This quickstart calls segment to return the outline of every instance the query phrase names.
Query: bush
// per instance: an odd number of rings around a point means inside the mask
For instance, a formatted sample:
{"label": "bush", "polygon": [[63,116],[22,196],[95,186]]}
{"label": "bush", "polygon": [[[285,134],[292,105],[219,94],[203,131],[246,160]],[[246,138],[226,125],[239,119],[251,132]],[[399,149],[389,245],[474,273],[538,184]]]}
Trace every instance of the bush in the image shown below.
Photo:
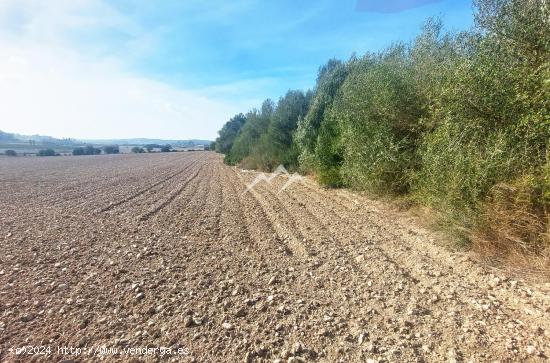
{"label": "bush", "polygon": [[317,173],[319,181],[324,185],[337,186],[342,184],[339,171],[342,161],[341,149],[337,146],[340,142],[340,130],[333,117],[329,117],[333,102],[349,72],[351,62],[347,64],[332,58],[328,63],[320,68],[317,79],[315,95],[307,113],[299,122],[294,136],[295,142],[298,148],[300,169],[305,172],[313,171]]}
{"label": "bush", "polygon": [[550,31],[547,0],[476,0],[475,27],[469,31],[456,34],[443,34],[441,21],[429,19],[419,36],[410,43],[394,45],[380,52],[342,62],[333,59],[320,68],[314,92],[290,91],[280,99],[270,115],[256,110],[240,116],[238,126],[234,118],[224,125],[216,144],[217,151],[225,152],[227,163],[269,170],[280,164],[316,174],[320,183],[331,186],[348,186],[381,194],[398,196],[408,193],[408,198],[439,212],[443,221],[461,236],[495,246],[495,250],[550,256],[548,235],[550,216],[550,144]]}
{"label": "bush", "polygon": [[298,162],[298,149],[294,141],[294,134],[298,125],[298,121],[306,115],[313,95],[311,92],[304,93],[298,90],[292,90],[287,92],[285,96],[279,99],[277,106],[272,115],[265,137],[260,139],[263,143],[262,148],[271,160],[266,167],[269,169],[274,169],[280,164],[291,170],[297,168]]}
{"label": "bush", "polygon": [[72,150],[74,151],[72,152],[73,156],[78,156],[85,155],[85,152],[83,147],[78,147]]}
{"label": "bush", "polygon": [[[323,117],[323,121],[320,125],[318,132],[317,141],[312,154],[310,154],[312,163],[308,165],[316,171],[318,179],[320,183],[330,187],[337,187],[345,185],[342,177],[341,170],[342,164],[344,160],[343,156],[344,146],[342,143],[341,128],[334,116],[331,112],[327,112]],[[302,153],[302,157],[306,156]]]}
{"label": "bush", "polygon": [[13,157],[17,156],[17,152],[14,150],[6,150],[5,153],[6,156],[10,156]]}
{"label": "bush", "polygon": [[[476,18],[478,29],[470,35],[464,46],[464,55],[454,67],[450,68],[451,76],[442,89],[439,103],[431,117],[436,128],[422,140],[419,154],[422,167],[417,173],[414,187],[418,200],[442,211],[461,230],[487,229],[484,224],[496,225],[494,220],[479,217],[484,214],[488,205],[494,205],[496,194],[503,195],[502,185],[512,185],[508,193],[517,193],[516,197],[507,194],[506,199],[522,198],[525,188],[513,186],[527,175],[539,175],[548,161],[548,143],[550,136],[550,88],[543,86],[550,75],[550,63],[542,61],[541,55],[550,53],[550,43],[540,43],[545,22],[543,13],[539,11],[540,1],[503,1],[484,0],[478,2],[478,12]],[[496,210],[507,204],[500,197]],[[523,203],[520,209],[524,211],[529,204]],[[514,201],[513,210],[519,205]],[[530,213],[538,214],[533,208]]]}
{"label": "bush", "polygon": [[227,154],[231,149],[235,140],[239,133],[241,128],[246,121],[246,117],[241,113],[231,118],[222,128],[219,132],[219,137],[216,139],[215,144],[216,151],[223,154]]}
{"label": "bush", "polygon": [[57,155],[54,149],[48,148],[50,149],[43,149],[38,151],[37,156],[55,156]]}
{"label": "bush", "polygon": [[[263,102],[262,107],[259,111],[255,109],[250,111],[246,115],[246,121],[242,128],[225,160],[226,163],[233,165],[241,162],[245,158],[251,154],[252,150],[258,143],[262,135],[266,132],[275,106],[271,100],[268,99]],[[257,167],[260,167],[259,162]]]}
{"label": "bush", "polygon": [[168,144],[161,147],[161,152],[170,152],[172,148],[171,145]]}
{"label": "bush", "polygon": [[73,150],[73,155],[75,156],[88,155],[97,155],[101,153],[101,150],[90,145],[89,145],[85,147],[78,147]]}
{"label": "bush", "polygon": [[131,149],[132,154],[133,153],[143,153],[146,151],[141,147],[136,146]]}
{"label": "bush", "polygon": [[119,146],[117,145],[107,145],[103,147],[103,150],[105,154],[118,154],[119,152]]}
{"label": "bush", "polygon": [[[267,170],[271,170],[282,164],[291,170],[297,168],[298,160],[298,152],[293,135],[297,127],[299,119],[306,115],[312,96],[311,92],[304,93],[298,90],[290,90],[285,96],[280,98],[275,108],[271,100],[264,101],[261,111],[252,110],[245,115],[239,114],[239,120],[244,119],[243,123],[238,129],[226,154],[224,161],[232,166],[246,159],[248,164],[256,168]],[[227,134],[229,130],[235,130],[235,118],[233,118],[220,130],[220,135]],[[217,152],[224,148],[218,144],[222,141],[219,137],[216,142]]]}
{"label": "bush", "polygon": [[86,155],[96,155],[101,154],[101,149],[93,147],[89,145],[84,148],[84,150]]}
{"label": "bush", "polygon": [[407,46],[397,45],[378,55],[368,55],[351,65],[350,72],[335,99],[331,112],[334,132],[341,135],[342,153],[343,159],[341,173],[344,183],[358,189],[365,189],[379,193],[405,193],[410,187],[409,173],[415,166],[415,147],[419,132],[419,120],[424,114],[423,100],[419,95],[411,76]]}

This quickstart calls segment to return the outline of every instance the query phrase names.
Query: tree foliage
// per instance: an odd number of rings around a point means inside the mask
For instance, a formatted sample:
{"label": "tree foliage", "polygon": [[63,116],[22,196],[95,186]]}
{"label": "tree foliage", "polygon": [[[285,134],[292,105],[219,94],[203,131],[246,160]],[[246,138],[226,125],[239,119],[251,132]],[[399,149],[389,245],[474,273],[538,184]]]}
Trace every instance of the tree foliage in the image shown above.
{"label": "tree foliage", "polygon": [[302,171],[316,171],[324,183],[331,185],[340,185],[339,169],[342,161],[341,151],[339,147],[340,143],[339,129],[334,123],[334,118],[330,118],[330,112],[334,98],[348,74],[350,66],[338,60],[332,59],[319,69],[314,95],[307,113],[299,122],[295,135],[294,135],[299,154],[299,160]]}
{"label": "tree foliage", "polygon": [[257,146],[262,135],[266,133],[270,120],[275,108],[274,102],[267,98],[263,103],[260,110],[253,109],[245,115],[246,121],[237,137],[233,146],[226,160],[230,164],[234,164],[238,163],[251,154],[253,148]]}
{"label": "tree foliage", "polygon": [[73,155],[77,156],[86,155],[97,155],[101,153],[101,149],[93,147],[94,146],[88,145],[84,147],[78,147],[73,150]]}
{"label": "tree foliage", "polygon": [[55,156],[57,155],[54,149],[48,148],[50,149],[42,149],[38,151],[37,156]]}
{"label": "tree foliage", "polygon": [[[244,161],[247,167],[271,170],[281,164],[291,168],[297,168],[297,148],[294,142],[294,133],[297,127],[298,120],[306,114],[312,96],[311,92],[304,92],[297,90],[289,90],[285,96],[280,98],[276,105],[269,99],[264,101],[260,110],[254,109],[243,115],[244,123],[235,136],[233,146],[226,154],[225,161],[230,164],[236,164]],[[230,125],[234,122],[232,118],[223,128]],[[217,149],[220,138],[216,142]]]}
{"label": "tree foliage", "polygon": [[144,153],[145,151],[145,149],[143,147],[135,146],[133,148],[132,146],[131,152],[134,153]]}
{"label": "tree foliage", "polygon": [[216,151],[220,153],[225,154],[229,153],[232,147],[235,140],[246,121],[246,117],[241,113],[231,118],[222,128],[219,132],[219,137],[216,139],[215,144]]}
{"label": "tree foliage", "polygon": [[332,59],[319,68],[315,88],[309,92],[290,91],[274,105],[266,100],[261,110],[253,110],[229,121],[220,132],[215,149],[225,153],[227,163],[269,170],[280,164],[314,174],[321,183],[330,186],[347,186],[380,194],[403,195],[437,210],[461,230],[473,230],[483,225],[488,234],[498,235],[495,218],[486,218],[487,210],[513,210],[537,221],[543,232],[514,231],[516,239],[544,240],[550,246],[547,233],[550,205],[549,141],[550,137],[550,7],[547,0],[475,0],[475,25],[471,30],[459,33],[445,33],[440,19],[429,19],[415,39],[408,43],[397,43],[379,52],[351,58],[345,62]]}
{"label": "tree foliage", "polygon": [[463,45],[463,56],[446,72],[450,74],[440,90],[438,107],[434,109],[431,116],[438,124],[435,129],[424,137],[419,154],[422,166],[415,179],[415,190],[425,202],[448,213],[455,220],[461,220],[461,225],[475,226],[485,203],[496,185],[503,183],[512,183],[531,174],[540,210],[548,207],[548,199],[543,198],[544,190],[550,190],[550,182],[544,176],[548,163],[548,142],[550,138],[550,36],[549,11],[547,3],[541,0],[527,1],[477,0],[476,27],[469,35]]}
{"label": "tree foliage", "polygon": [[105,145],[103,148],[104,153],[107,154],[117,154],[120,152],[119,147],[118,145]]}

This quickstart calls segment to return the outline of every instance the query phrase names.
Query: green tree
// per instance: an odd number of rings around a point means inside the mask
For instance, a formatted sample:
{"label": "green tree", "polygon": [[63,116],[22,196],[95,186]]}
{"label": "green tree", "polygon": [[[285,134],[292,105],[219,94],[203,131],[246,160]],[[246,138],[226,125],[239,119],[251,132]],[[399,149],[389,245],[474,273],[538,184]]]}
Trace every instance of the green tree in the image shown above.
{"label": "green tree", "polygon": [[[246,121],[242,128],[226,158],[226,162],[230,164],[236,164],[240,162],[251,154],[253,148],[256,147],[262,135],[266,133],[272,115],[275,107],[274,103],[269,98],[263,102],[260,112],[255,109],[246,113]],[[259,165],[249,165],[249,167],[259,167]]]}
{"label": "green tree", "polygon": [[103,147],[103,150],[105,154],[117,154],[120,152],[119,147],[118,145],[107,145]]}
{"label": "green tree", "polygon": [[[547,0],[476,0],[475,27],[468,32],[444,33],[441,20],[429,19],[413,42],[395,44],[377,53],[369,53],[359,58],[353,56],[346,62],[331,59],[319,69],[315,90],[306,92],[290,91],[267,111],[253,110],[227,123],[220,132],[216,149],[225,153],[227,163],[269,170],[280,164],[315,173],[322,184],[336,186],[343,185],[383,194],[408,195],[416,201],[433,208],[461,230],[483,230],[489,235],[501,237],[512,244],[538,252],[550,247],[547,230],[550,210],[550,10]],[[492,211],[500,211],[500,223]]]}
{"label": "green tree", "polygon": [[536,216],[549,205],[542,190],[550,190],[550,185],[544,171],[548,166],[548,142],[550,138],[550,88],[547,83],[550,78],[550,29],[548,7],[544,0],[483,0],[476,2],[476,27],[463,42],[463,57],[449,69],[450,77],[446,80],[439,96],[439,102],[433,113],[433,123],[438,126],[423,139],[420,154],[422,166],[416,178],[415,190],[423,201],[440,210],[462,226],[472,228],[477,225],[485,204],[494,187],[500,183],[517,183],[526,178],[532,180],[534,200],[538,201],[530,213]]}
{"label": "green tree", "polygon": [[93,147],[94,146],[88,145],[84,147],[78,147],[73,150],[73,155],[77,156],[82,155],[97,155],[101,153],[101,149]]}
{"label": "green tree", "polygon": [[242,127],[246,121],[246,117],[241,113],[231,118],[222,128],[219,132],[219,136],[216,140],[216,151],[220,153],[227,154],[231,149],[235,140],[239,133]]}
{"label": "green tree", "polygon": [[47,149],[42,149],[38,151],[37,156],[55,156],[57,155],[54,149],[49,148]]}
{"label": "green tree", "polygon": [[319,69],[315,90],[315,94],[310,107],[305,117],[301,118],[294,136],[298,150],[301,169],[305,171],[315,171],[319,175],[321,183],[332,185],[341,185],[339,171],[342,161],[340,146],[340,129],[334,118],[329,116],[333,101],[342,84],[348,75],[351,63],[355,60],[354,56],[347,65],[333,58]]}
{"label": "green tree", "polygon": [[266,169],[272,169],[282,164],[289,168],[296,168],[297,164],[298,150],[293,140],[293,136],[298,124],[298,120],[306,115],[312,96],[311,92],[305,93],[299,90],[289,90],[285,96],[280,98],[272,115],[266,132],[260,140],[258,147],[258,152],[266,156],[263,163]]}
{"label": "green tree", "polygon": [[75,156],[78,156],[85,155],[85,152],[83,147],[78,147],[74,149],[73,150],[72,154]]}

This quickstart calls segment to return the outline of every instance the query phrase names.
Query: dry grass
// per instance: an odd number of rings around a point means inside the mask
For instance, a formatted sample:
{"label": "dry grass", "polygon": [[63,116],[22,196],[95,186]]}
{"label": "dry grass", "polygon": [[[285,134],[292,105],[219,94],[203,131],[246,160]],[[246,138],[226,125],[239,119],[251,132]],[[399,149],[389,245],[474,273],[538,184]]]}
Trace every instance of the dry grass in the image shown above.
{"label": "dry grass", "polygon": [[396,212],[409,216],[417,224],[439,234],[438,244],[452,250],[470,250],[474,253],[470,256],[479,262],[496,269],[503,270],[533,281],[546,280],[550,279],[550,204],[545,196],[545,183],[529,174],[511,183],[501,183],[493,187],[478,222],[478,227],[472,230],[452,222],[442,212],[418,203],[409,197],[377,198],[389,203]]}
{"label": "dry grass", "polygon": [[486,203],[479,228],[472,234],[473,250],[483,257],[504,263],[514,269],[518,269],[550,276],[550,217],[548,204],[542,195],[543,191],[537,188],[531,177],[524,177],[511,184],[500,183],[491,190],[491,196]]}

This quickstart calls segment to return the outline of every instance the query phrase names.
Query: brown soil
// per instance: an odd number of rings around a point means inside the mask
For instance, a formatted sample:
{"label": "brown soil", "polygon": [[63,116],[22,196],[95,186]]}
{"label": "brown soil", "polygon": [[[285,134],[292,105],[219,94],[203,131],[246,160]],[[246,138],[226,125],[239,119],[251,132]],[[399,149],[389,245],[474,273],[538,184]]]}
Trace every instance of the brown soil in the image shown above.
{"label": "brown soil", "polygon": [[[467,254],[438,247],[434,235],[379,203],[346,191],[323,190],[310,181],[296,183],[279,193],[288,178],[282,175],[245,193],[245,186],[258,175],[223,165],[219,155],[207,152],[76,157],[0,158],[0,361],[129,361],[264,362],[463,361],[539,361],[550,355],[550,302],[547,284],[535,285],[493,273],[472,261]],[[131,354],[121,349],[146,347],[182,349],[189,355]],[[14,349],[26,346],[51,347],[51,354],[24,355]],[[79,354],[58,352],[58,347],[80,348]],[[100,346],[118,354],[92,354]]]}

